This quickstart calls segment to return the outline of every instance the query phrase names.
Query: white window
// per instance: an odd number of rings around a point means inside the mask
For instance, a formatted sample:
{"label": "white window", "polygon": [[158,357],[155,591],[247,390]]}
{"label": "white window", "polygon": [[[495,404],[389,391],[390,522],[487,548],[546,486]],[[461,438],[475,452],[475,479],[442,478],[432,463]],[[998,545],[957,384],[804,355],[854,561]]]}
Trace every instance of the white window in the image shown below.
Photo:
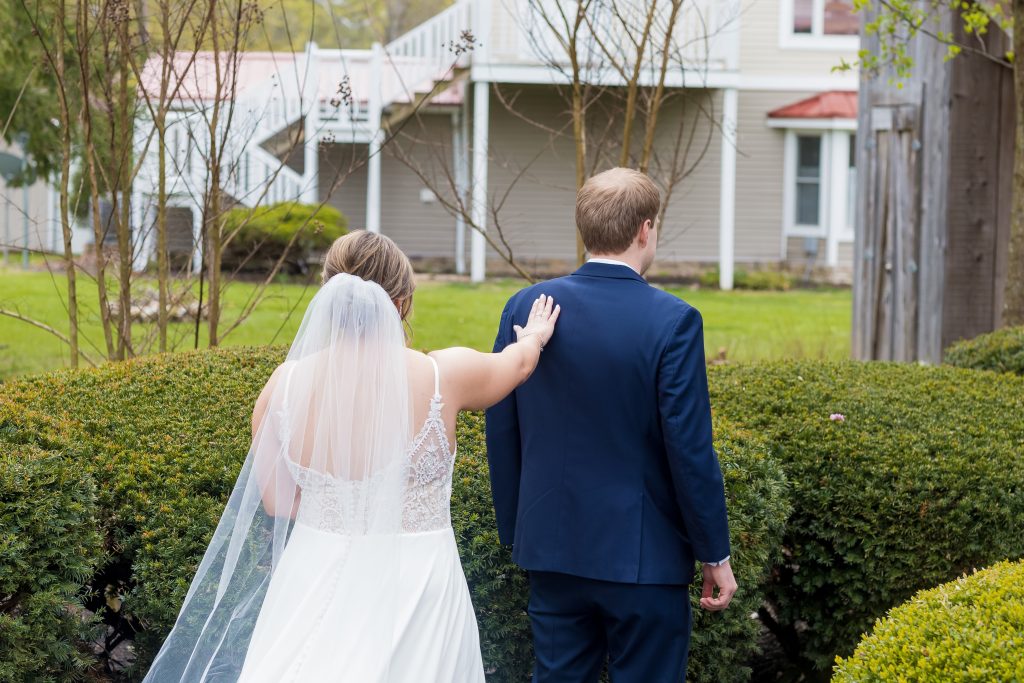
{"label": "white window", "polygon": [[830,150],[826,142],[827,133],[813,130],[801,131],[787,130],[785,141],[784,176],[784,230],[787,236],[802,237],[824,237],[826,233],[828,199],[827,195],[828,167],[827,158]]}
{"label": "white window", "polygon": [[813,135],[797,134],[796,139],[796,165],[794,181],[795,199],[793,225],[814,230],[820,229],[822,223],[820,214],[822,183],[822,135]]}
{"label": "white window", "polygon": [[848,147],[847,176],[847,214],[846,229],[845,233],[849,236],[851,240],[854,233],[857,185],[856,152],[856,133],[850,133]]}
{"label": "white window", "polygon": [[785,48],[802,48],[832,50],[855,50],[858,46],[859,16],[854,13],[854,0],[780,0],[780,45]]}
{"label": "white window", "polygon": [[806,121],[806,129],[785,129],[783,181],[783,250],[788,237],[825,239],[828,265],[835,265],[838,257],[838,243],[853,241],[855,200],[856,196],[855,135],[850,128],[825,128],[826,122]]}

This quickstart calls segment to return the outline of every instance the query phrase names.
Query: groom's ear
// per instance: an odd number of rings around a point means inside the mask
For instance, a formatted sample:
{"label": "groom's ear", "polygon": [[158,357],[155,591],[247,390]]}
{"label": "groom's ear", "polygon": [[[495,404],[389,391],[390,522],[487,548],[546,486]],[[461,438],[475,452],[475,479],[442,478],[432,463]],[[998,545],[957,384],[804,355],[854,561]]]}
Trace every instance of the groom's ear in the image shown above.
{"label": "groom's ear", "polygon": [[637,236],[637,244],[641,249],[645,249],[651,237],[652,221],[647,218],[641,226]]}

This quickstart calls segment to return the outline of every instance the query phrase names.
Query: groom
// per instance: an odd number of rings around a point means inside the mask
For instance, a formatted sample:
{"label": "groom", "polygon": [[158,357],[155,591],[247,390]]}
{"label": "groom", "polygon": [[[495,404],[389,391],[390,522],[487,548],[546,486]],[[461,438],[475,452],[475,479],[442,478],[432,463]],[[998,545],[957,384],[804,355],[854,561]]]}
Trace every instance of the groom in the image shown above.
{"label": "groom", "polygon": [[703,563],[703,609],[726,609],[737,587],[729,563],[729,536],[722,475],[713,447],[701,315],[684,301],[648,285],[642,276],[655,259],[659,190],[645,174],[618,167],[591,177],[577,193],[576,223],[591,259],[572,275],[536,285],[514,295],[503,310],[494,351],[516,341],[517,326],[525,327],[532,304],[539,294],[548,294],[562,307],[559,325],[531,379],[487,413],[487,444],[500,541],[513,546],[513,559],[530,574],[529,608],[536,654],[535,683],[596,682],[606,657],[613,683],[681,683],[685,678],[691,622],[688,592],[695,560]]}

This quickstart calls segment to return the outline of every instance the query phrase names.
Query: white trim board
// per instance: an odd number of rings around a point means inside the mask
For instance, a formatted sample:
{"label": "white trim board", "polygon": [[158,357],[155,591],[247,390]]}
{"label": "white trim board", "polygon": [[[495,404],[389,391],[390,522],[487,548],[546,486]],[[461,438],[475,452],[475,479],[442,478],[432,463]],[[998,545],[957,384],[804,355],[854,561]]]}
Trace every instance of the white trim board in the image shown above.
{"label": "white trim board", "polygon": [[[859,78],[857,74],[834,74],[826,76],[797,76],[790,74],[748,74],[726,71],[708,71],[704,72],[693,70],[666,79],[666,86],[672,88],[691,88],[716,89],[735,88],[739,90],[769,91],[812,92],[836,90],[857,91],[859,87]],[[471,82],[483,81],[502,84],[539,85],[563,85],[569,82],[564,75],[546,66],[517,64],[476,64],[472,67]]]}
{"label": "white trim board", "polygon": [[815,131],[826,130],[836,130],[857,131],[857,120],[850,118],[766,118],[766,127],[793,130],[811,130]]}

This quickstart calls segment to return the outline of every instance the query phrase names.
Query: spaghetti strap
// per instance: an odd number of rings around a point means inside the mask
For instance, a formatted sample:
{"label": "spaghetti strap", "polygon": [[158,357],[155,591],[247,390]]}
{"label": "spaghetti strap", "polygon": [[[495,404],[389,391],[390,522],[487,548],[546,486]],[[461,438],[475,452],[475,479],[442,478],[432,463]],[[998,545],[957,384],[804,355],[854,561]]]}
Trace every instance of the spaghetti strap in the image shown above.
{"label": "spaghetti strap", "polygon": [[290,363],[286,369],[284,375],[284,383],[282,395],[282,411],[287,409],[288,404],[290,384],[293,372],[295,368],[294,363]]}
{"label": "spaghetti strap", "polygon": [[439,367],[436,361],[433,357],[428,355],[427,357],[431,362],[433,366],[434,372],[434,400],[440,400],[441,396],[440,392],[439,375]]}

